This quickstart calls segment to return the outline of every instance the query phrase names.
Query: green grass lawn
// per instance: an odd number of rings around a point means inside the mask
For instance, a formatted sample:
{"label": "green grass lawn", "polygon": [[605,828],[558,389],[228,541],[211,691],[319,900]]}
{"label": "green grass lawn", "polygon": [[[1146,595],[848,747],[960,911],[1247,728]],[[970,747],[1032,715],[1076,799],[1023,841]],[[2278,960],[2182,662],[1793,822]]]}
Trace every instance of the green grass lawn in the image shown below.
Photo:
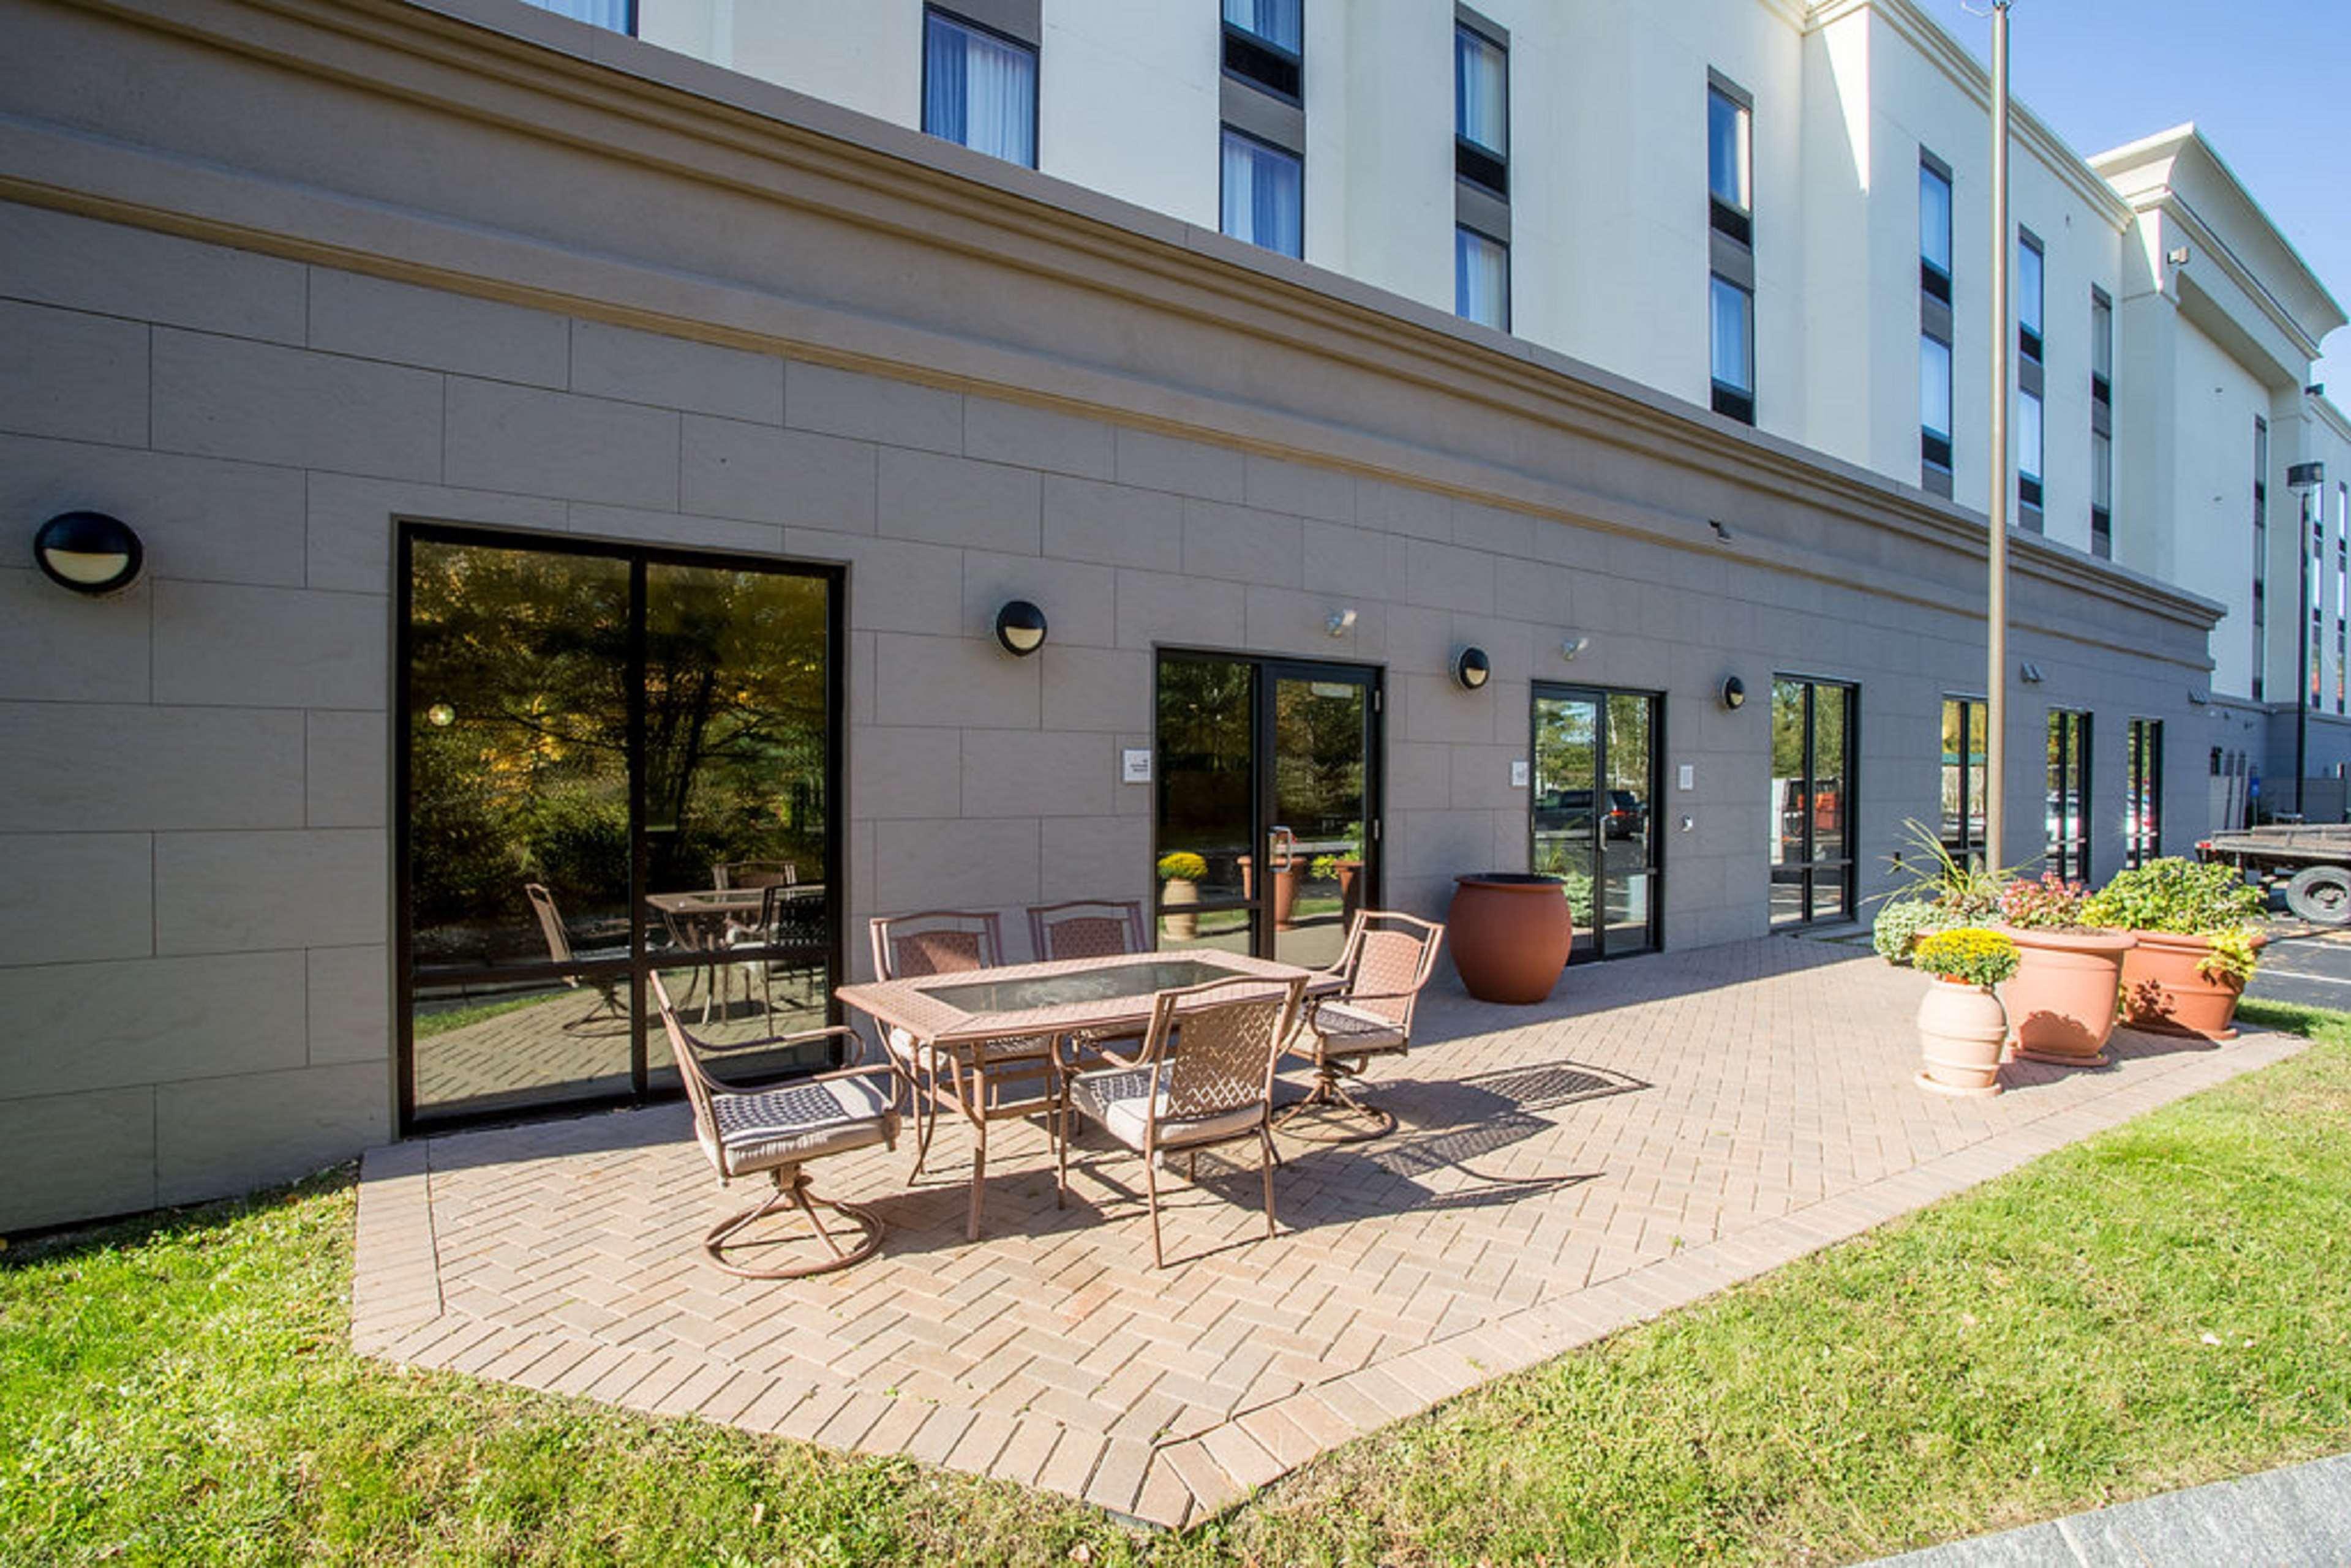
{"label": "green grass lawn", "polygon": [[2303,1058],[2192,1099],[1710,1301],[1497,1385],[1324,1458],[1217,1524],[1180,1539],[1135,1535],[1074,1504],[893,1461],[853,1459],[687,1421],[664,1422],[447,1375],[409,1375],[354,1359],[345,1348],[352,1192],[348,1171],[261,1197],[21,1246],[0,1256],[0,1562],[17,1563],[1835,1563],[2351,1448],[2351,1016],[2248,1004],[2247,1014],[2319,1040]]}

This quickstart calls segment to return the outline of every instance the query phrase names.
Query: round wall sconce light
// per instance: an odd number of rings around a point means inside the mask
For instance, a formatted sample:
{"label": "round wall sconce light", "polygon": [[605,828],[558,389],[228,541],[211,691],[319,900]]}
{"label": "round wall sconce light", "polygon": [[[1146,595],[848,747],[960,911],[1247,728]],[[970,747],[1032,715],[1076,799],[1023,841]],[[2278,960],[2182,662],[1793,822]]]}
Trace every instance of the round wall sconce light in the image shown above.
{"label": "round wall sconce light", "polygon": [[143,563],[143,545],[135,531],[114,517],[92,511],[70,511],[52,517],[37,531],[33,552],[43,573],[71,591],[94,596],[114,593],[128,587],[137,579]]}
{"label": "round wall sconce light", "polygon": [[1014,657],[1027,657],[1042,646],[1048,636],[1048,622],[1042,611],[1031,601],[1016,600],[1006,602],[999,610],[994,622],[994,635],[999,646]]}
{"label": "round wall sconce light", "polygon": [[1736,710],[1742,706],[1746,699],[1746,690],[1742,680],[1735,674],[1724,678],[1719,688],[1719,700],[1726,710]]}
{"label": "round wall sconce light", "polygon": [[1475,646],[1465,646],[1456,654],[1452,667],[1452,674],[1457,685],[1466,691],[1477,691],[1487,685],[1491,675],[1490,659],[1484,649]]}

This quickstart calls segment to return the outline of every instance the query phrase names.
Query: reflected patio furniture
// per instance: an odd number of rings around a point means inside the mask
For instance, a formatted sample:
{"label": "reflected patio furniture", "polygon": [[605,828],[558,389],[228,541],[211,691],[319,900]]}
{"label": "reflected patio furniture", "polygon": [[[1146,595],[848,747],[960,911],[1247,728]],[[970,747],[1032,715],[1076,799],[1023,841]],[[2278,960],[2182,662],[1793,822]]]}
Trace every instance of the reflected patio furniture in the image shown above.
{"label": "reflected patio furniture", "polygon": [[1145,951],[1151,946],[1140,901],[1072,901],[1048,905],[1030,906],[1027,912],[1035,956],[1040,961],[1107,956]]}
{"label": "reflected patio furniture", "polygon": [[565,984],[573,989],[594,988],[601,999],[587,1012],[561,1026],[569,1032],[580,1032],[593,1024],[616,1022],[626,1028],[630,1015],[620,993],[628,981],[624,975],[582,976],[578,967],[601,962],[625,960],[631,956],[628,946],[576,950],[549,890],[543,883],[525,883],[524,893],[538,922],[549,950],[549,961],[559,968]]}
{"label": "reflected patio furniture", "polygon": [[[1306,1097],[1283,1111],[1275,1124],[1283,1131],[1328,1142],[1358,1142],[1384,1135],[1396,1125],[1393,1114],[1362,1102],[1345,1081],[1361,1077],[1374,1057],[1406,1053],[1416,999],[1432,976],[1444,935],[1443,925],[1395,912],[1366,911],[1358,913],[1339,961],[1326,973],[1340,982],[1332,993],[1308,1001],[1298,1030],[1315,1069],[1315,1082]],[[1307,1127],[1339,1124],[1340,1131],[1308,1133],[1298,1123],[1311,1114]]]}
{"label": "reflected patio furniture", "polygon": [[[815,1159],[879,1145],[893,1149],[899,1125],[892,1072],[884,1067],[861,1067],[864,1040],[852,1027],[836,1026],[722,1046],[704,1041],[685,1030],[657,974],[648,981],[692,1108],[696,1140],[725,1186],[738,1177],[766,1174],[776,1189],[768,1197],[712,1228],[703,1241],[704,1250],[721,1270],[747,1279],[794,1279],[841,1270],[872,1256],[883,1239],[883,1222],[866,1207],[815,1197],[804,1166]],[[705,1066],[704,1059],[800,1046],[843,1036],[848,1040],[847,1068],[761,1085],[730,1083]],[[756,1269],[730,1260],[726,1249],[748,1228],[788,1206],[799,1211],[831,1254],[808,1262]],[[829,1208],[852,1224],[856,1239],[846,1249],[821,1218]],[[793,1238],[772,1238],[739,1247],[789,1246]]]}
{"label": "reflected patio furniture", "polygon": [[784,860],[749,860],[716,862],[712,866],[714,887],[723,890],[758,890],[774,886],[793,886],[799,883],[797,862]]}
{"label": "reflected patio furniture", "polygon": [[[961,1113],[974,1126],[976,1187],[985,1175],[987,1122],[1029,1114],[1046,1108],[1054,1040],[1047,1035],[990,1039],[960,1050],[941,1051],[904,1030],[884,1025],[885,1049],[913,1097],[917,1122],[917,1152],[912,1176],[921,1176],[941,1107]],[[884,982],[997,968],[1004,963],[1000,920],[993,912],[932,911],[872,919],[870,928],[876,977]],[[1034,1087],[1040,1092],[1014,1097],[1008,1090]]]}
{"label": "reflected patio furniture", "polygon": [[764,956],[750,960],[746,967],[757,974],[767,1012],[773,1013],[772,975],[778,967],[799,977],[802,1004],[814,1004],[819,979],[826,971],[822,890],[804,888],[794,882],[778,882],[762,886],[758,912],[750,924],[729,925],[730,946],[788,950],[789,957]]}
{"label": "reflected patio furniture", "polygon": [[1274,1070],[1297,1018],[1309,977],[1297,974],[1287,979],[1221,978],[1155,994],[1141,1051],[1134,1061],[1061,1075],[1056,1092],[1057,1202],[1067,1203],[1070,1115],[1075,1110],[1092,1116],[1115,1141],[1143,1156],[1155,1267],[1165,1267],[1156,1191],[1159,1155],[1182,1151],[1196,1164],[1198,1150],[1251,1139],[1259,1142],[1267,1236],[1276,1234],[1271,1102]]}

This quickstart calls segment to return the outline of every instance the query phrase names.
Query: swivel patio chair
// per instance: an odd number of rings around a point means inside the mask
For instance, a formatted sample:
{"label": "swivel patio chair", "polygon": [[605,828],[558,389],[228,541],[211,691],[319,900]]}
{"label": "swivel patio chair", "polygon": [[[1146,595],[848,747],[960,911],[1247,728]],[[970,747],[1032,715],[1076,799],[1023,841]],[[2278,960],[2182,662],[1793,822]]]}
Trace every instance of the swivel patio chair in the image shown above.
{"label": "swivel patio chair", "polygon": [[1249,1139],[1259,1142],[1267,1236],[1276,1234],[1270,1093],[1276,1064],[1293,1028],[1307,979],[1302,976],[1285,981],[1248,977],[1222,979],[1157,993],[1140,1056],[1133,1061],[1061,1076],[1057,1088],[1058,1203],[1067,1203],[1070,1112],[1091,1115],[1113,1140],[1143,1156],[1155,1267],[1165,1267],[1156,1187],[1160,1155],[1184,1152],[1196,1168],[1199,1150]]}
{"label": "swivel patio chair", "polygon": [[1444,934],[1444,926],[1398,912],[1359,911],[1337,964],[1324,973],[1340,978],[1339,989],[1307,1001],[1298,1030],[1315,1071],[1314,1085],[1303,1099],[1286,1108],[1274,1124],[1283,1131],[1325,1142],[1352,1143],[1384,1135],[1395,1126],[1394,1114],[1359,1100],[1348,1082],[1361,1078],[1374,1058],[1407,1052],[1416,999],[1432,976]]}
{"label": "swivel patio chair", "polygon": [[[685,1030],[658,975],[648,981],[691,1105],[696,1139],[723,1183],[765,1173],[775,1190],[760,1202],[726,1219],[706,1233],[703,1249],[721,1270],[747,1279],[796,1279],[844,1269],[872,1255],[883,1239],[883,1224],[869,1208],[815,1196],[805,1166],[815,1159],[879,1145],[893,1149],[900,1123],[889,1069],[859,1067],[864,1041],[854,1029],[838,1026],[722,1046],[703,1041]],[[703,1059],[800,1045],[846,1036],[848,1068],[761,1086],[730,1084],[705,1066]],[[759,1269],[732,1260],[726,1249],[804,1245],[810,1237],[787,1235],[737,1241],[746,1229],[788,1208],[797,1211],[830,1254],[809,1261]],[[836,1235],[820,1212],[828,1209],[850,1222],[854,1239]]]}
{"label": "swivel patio chair", "polygon": [[578,967],[598,962],[627,959],[630,955],[627,946],[576,951],[551,893],[543,883],[525,883],[524,893],[539,924],[551,963],[559,967],[570,966],[560,975],[567,987],[576,990],[593,988],[600,998],[588,1012],[559,1026],[567,1032],[585,1032],[594,1024],[617,1023],[626,1028],[629,1013],[620,993],[627,979],[623,976],[581,976]]}
{"label": "swivel patio chair", "polygon": [[[1042,1107],[1037,1096],[1012,1097],[1006,1090],[1049,1081],[1055,1043],[1048,1037],[1013,1037],[987,1041],[975,1051],[985,1070],[974,1075],[964,1051],[936,1049],[893,1027],[883,1036],[893,1066],[909,1090],[916,1117],[917,1149],[913,1176],[921,1176],[941,1105],[951,1107],[973,1124],[977,1143],[975,1159],[984,1170],[988,1121],[1026,1114]],[[1003,962],[1000,919],[992,912],[934,911],[871,919],[870,930],[876,977],[885,981],[970,972],[998,967]]]}

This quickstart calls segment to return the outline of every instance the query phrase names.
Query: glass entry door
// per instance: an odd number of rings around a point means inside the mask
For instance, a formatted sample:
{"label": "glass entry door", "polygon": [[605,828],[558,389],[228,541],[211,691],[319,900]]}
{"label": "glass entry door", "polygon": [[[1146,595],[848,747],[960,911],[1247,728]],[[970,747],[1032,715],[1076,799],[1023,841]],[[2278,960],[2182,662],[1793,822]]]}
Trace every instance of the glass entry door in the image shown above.
{"label": "glass entry door", "polygon": [[1158,939],[1161,947],[1213,946],[1317,968],[1337,960],[1353,912],[1374,903],[1378,873],[1377,771],[1380,690],[1376,672],[1364,667],[1165,652],[1158,663],[1155,839]]}
{"label": "glass entry door", "polygon": [[1533,695],[1531,794],[1530,803],[1531,870],[1562,878],[1572,912],[1577,956],[1609,957],[1654,949],[1660,941],[1662,870],[1656,821],[1662,766],[1662,698],[1651,693],[1602,691],[1538,684]]}
{"label": "glass entry door", "polygon": [[1846,919],[1854,911],[1855,864],[1850,834],[1854,770],[1853,737],[1856,688],[1847,684],[1781,676],[1773,682],[1771,720],[1771,923],[1776,926]]}

